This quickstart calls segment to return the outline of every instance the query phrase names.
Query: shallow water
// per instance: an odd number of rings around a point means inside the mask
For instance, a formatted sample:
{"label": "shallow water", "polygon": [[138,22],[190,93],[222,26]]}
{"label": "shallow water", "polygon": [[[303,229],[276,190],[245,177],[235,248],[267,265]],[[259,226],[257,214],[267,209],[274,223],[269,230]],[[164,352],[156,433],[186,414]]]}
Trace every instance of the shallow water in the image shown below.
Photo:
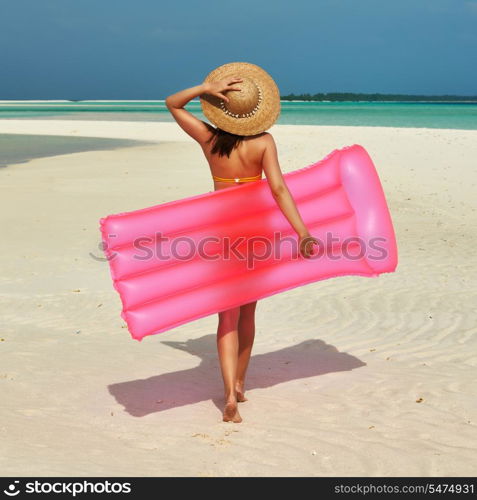
{"label": "shallow water", "polygon": [[[459,129],[477,130],[477,103],[381,102],[306,102],[282,101],[280,115],[276,124],[357,126],[412,127]],[[174,121],[163,101],[0,101],[0,119],[18,118],[33,119],[56,119],[150,121]],[[185,107],[201,119],[207,120],[202,113],[199,101],[192,101]]]}
{"label": "shallow water", "polygon": [[93,150],[107,150],[144,144],[149,144],[143,141],[101,138],[55,136],[45,135],[9,134],[0,134],[0,167],[5,167],[11,164],[27,162],[31,159]]}

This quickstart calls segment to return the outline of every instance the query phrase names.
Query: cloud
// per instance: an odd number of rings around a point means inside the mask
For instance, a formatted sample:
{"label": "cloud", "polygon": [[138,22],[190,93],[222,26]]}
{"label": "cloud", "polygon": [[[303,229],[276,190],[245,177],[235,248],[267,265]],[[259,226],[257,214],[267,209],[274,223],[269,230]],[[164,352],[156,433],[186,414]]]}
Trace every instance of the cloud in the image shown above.
{"label": "cloud", "polygon": [[466,8],[471,12],[477,14],[477,1],[473,0],[467,0],[465,3]]}

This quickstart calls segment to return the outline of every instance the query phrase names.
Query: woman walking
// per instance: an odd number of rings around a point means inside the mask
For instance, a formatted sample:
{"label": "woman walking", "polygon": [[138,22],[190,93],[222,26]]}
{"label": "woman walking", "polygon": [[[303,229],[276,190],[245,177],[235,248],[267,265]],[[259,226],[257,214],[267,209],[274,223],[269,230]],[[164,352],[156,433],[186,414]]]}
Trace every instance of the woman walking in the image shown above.
{"label": "woman walking", "polygon": [[[217,68],[208,75],[202,84],[181,91],[166,98],[166,106],[182,129],[200,144],[210,167],[215,191],[243,183],[260,181],[264,172],[273,196],[281,210],[297,234],[301,256],[307,258],[312,255],[312,245],[318,241],[311,236],[298,211],[294,200],[286,185],[279,164],[276,145],[273,136],[266,131],[277,120],[280,110],[280,98],[278,88],[269,74],[257,65],[246,63],[228,63]],[[256,301],[218,313],[217,346],[224,386],[225,403],[223,421],[242,422],[237,403],[247,401],[245,394],[245,380],[255,335]],[[188,102],[200,96],[204,115],[213,123],[215,127],[199,119],[184,108]]]}

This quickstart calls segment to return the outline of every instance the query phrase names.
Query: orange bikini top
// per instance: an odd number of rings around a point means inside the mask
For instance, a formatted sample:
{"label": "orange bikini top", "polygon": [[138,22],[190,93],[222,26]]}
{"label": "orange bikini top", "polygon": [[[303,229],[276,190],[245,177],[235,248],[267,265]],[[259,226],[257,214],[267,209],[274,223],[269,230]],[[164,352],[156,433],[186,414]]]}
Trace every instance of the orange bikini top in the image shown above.
{"label": "orange bikini top", "polygon": [[224,178],[218,177],[213,175],[214,182],[215,181],[222,182],[237,183],[248,182],[261,180],[262,176],[260,173],[259,175],[251,177],[233,178]]}

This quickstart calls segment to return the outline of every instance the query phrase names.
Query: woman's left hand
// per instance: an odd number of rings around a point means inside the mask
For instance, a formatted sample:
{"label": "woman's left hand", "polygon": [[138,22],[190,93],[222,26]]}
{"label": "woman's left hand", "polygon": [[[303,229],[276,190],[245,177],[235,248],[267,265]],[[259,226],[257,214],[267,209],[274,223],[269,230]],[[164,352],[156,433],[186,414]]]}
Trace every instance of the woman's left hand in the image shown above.
{"label": "woman's left hand", "polygon": [[224,94],[224,92],[233,91],[238,91],[242,90],[238,87],[236,87],[233,85],[244,80],[242,78],[234,77],[230,77],[217,81],[204,83],[205,89],[205,93],[212,95],[224,100],[225,102],[229,102],[229,100]]}

